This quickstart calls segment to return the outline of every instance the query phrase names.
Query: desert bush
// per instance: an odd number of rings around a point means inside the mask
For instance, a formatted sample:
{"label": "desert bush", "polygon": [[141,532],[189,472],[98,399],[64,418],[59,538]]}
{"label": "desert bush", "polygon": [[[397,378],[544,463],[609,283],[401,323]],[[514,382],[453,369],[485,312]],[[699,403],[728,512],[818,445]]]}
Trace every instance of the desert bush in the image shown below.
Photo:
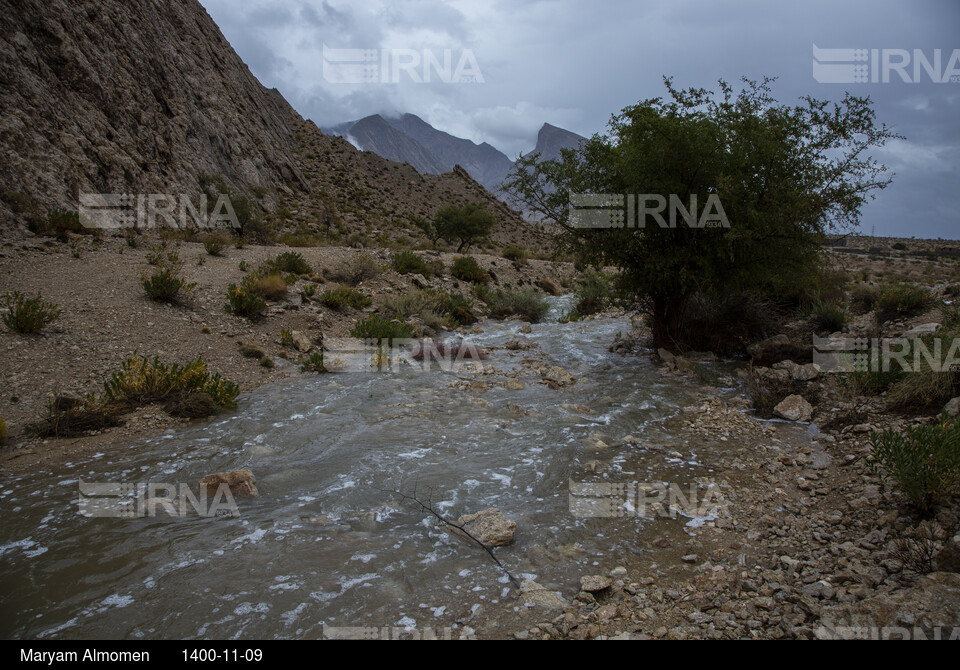
{"label": "desert bush", "polygon": [[421,317],[428,313],[438,313],[442,311],[442,301],[436,292],[412,289],[399,294],[387,296],[384,302],[385,310],[400,320],[404,320],[414,317]]}
{"label": "desert bush", "polygon": [[260,275],[257,273],[246,276],[242,283],[247,285],[247,288],[266,300],[277,301],[284,299],[288,293],[288,282],[279,274],[272,274]]}
{"label": "desert bush", "polygon": [[582,274],[578,280],[575,295],[576,302],[575,311],[582,317],[600,312],[606,307],[610,300],[610,288],[605,278],[597,271],[590,269]]}
{"label": "desert bush", "polygon": [[428,291],[435,295],[439,301],[439,311],[448,318],[453,327],[471,325],[477,322],[477,318],[472,309],[472,304],[471,300],[458,293],[450,294],[441,290],[436,291]]}
{"label": "desert bush", "polygon": [[836,304],[827,302],[818,302],[811,308],[810,318],[810,322],[818,333],[826,332],[830,333],[842,330],[847,323],[849,318],[847,314],[842,307]]}
{"label": "desert bush", "polygon": [[393,255],[391,259],[391,264],[394,270],[401,274],[419,274],[428,279],[431,275],[430,269],[424,260],[414,253],[410,251],[400,251]]}
{"label": "desert bush", "polygon": [[261,296],[242,283],[239,287],[235,284],[230,284],[227,290],[228,303],[225,307],[226,311],[235,315],[245,317],[252,320],[258,319],[262,317],[266,308],[266,302]]}
{"label": "desert bush", "polygon": [[270,263],[274,272],[281,273],[291,273],[295,275],[311,275],[313,271],[310,265],[299,252],[286,251],[280,254]]}
{"label": "desert bush", "polygon": [[473,257],[469,256],[462,256],[456,258],[452,264],[451,273],[455,278],[472,283],[477,283],[484,284],[489,282],[490,278],[488,274],[484,271]]}
{"label": "desert bush", "polygon": [[122,363],[120,371],[113,374],[110,380],[104,384],[104,401],[134,407],[155,402],[165,402],[181,398],[186,394],[196,392],[208,396],[218,408],[235,408],[239,389],[237,384],[223,379],[219,374],[211,375],[205,362],[200,357],[186,365],[166,365],[157,358],[149,360],[136,354]]}
{"label": "desert bush", "polygon": [[282,347],[290,347],[294,345],[292,331],[286,328],[282,328],[281,331],[280,342]]}
{"label": "desert bush", "polygon": [[213,232],[206,235],[204,239],[204,248],[209,255],[216,256],[221,256],[226,248],[229,240],[226,234],[222,232]]}
{"label": "desert bush", "polygon": [[371,300],[359,291],[348,286],[342,285],[336,288],[327,290],[321,294],[319,299],[321,303],[327,307],[336,311],[342,311],[348,308],[359,309],[365,308],[371,304]]}
{"label": "desert bush", "polygon": [[322,350],[312,353],[307,357],[301,366],[301,371],[307,372],[324,373],[329,372],[324,363],[324,354]]}
{"label": "desert bush", "polygon": [[494,291],[480,291],[479,296],[487,303],[491,317],[502,319],[512,316],[516,316],[522,320],[533,323],[539,323],[549,310],[549,304],[544,298],[540,291],[531,287],[523,289],[498,289]]}
{"label": "desert bush", "polygon": [[64,405],[56,397],[48,404],[45,416],[37,422],[28,425],[24,428],[28,434],[43,438],[66,438],[80,436],[115,426],[120,423],[115,413],[104,408],[103,404],[98,401],[92,395],[87,397],[85,401],[76,405]]}
{"label": "desert bush", "polygon": [[344,268],[333,272],[332,276],[336,281],[340,281],[348,284],[352,286],[356,286],[365,281],[373,278],[379,275],[382,270],[376,261],[369,253],[364,252],[355,255],[349,260]]}
{"label": "desert bush", "polygon": [[504,258],[519,263],[526,262],[527,256],[525,249],[517,245],[509,245],[503,248],[502,254]]}
{"label": "desert bush", "polygon": [[884,474],[895,480],[920,513],[930,514],[937,505],[960,491],[960,423],[944,414],[936,424],[911,426],[904,433],[891,429],[871,434],[870,441],[875,471]]}
{"label": "desert bush", "polygon": [[874,309],[881,292],[879,287],[863,284],[858,284],[850,290],[849,303],[851,311],[856,314],[865,314],[870,312]]}
{"label": "desert bush", "polygon": [[365,339],[374,339],[378,342],[386,340],[413,338],[415,330],[408,324],[395,320],[389,320],[372,313],[365,319],[357,323],[350,332],[351,337]]}
{"label": "desert bush", "polygon": [[59,317],[60,311],[56,304],[43,301],[40,294],[35,298],[27,298],[18,291],[6,293],[6,303],[7,311],[3,316],[3,322],[12,331],[24,334],[36,334]]}
{"label": "desert bush", "polygon": [[48,211],[47,218],[42,231],[36,231],[40,234],[52,235],[62,240],[66,240],[69,233],[82,234],[88,231],[81,225],[78,212],[56,208]]}
{"label": "desert bush", "polygon": [[897,318],[907,318],[921,313],[930,303],[930,293],[922,287],[906,284],[895,284],[885,288],[876,300],[875,309],[878,320],[882,322]]}
{"label": "desert bush", "polygon": [[167,253],[167,260],[160,263],[151,275],[144,274],[141,278],[141,284],[147,296],[154,300],[164,302],[176,302],[182,297],[181,292],[187,293],[195,287],[197,283],[189,283],[180,275],[181,265],[177,252]]}

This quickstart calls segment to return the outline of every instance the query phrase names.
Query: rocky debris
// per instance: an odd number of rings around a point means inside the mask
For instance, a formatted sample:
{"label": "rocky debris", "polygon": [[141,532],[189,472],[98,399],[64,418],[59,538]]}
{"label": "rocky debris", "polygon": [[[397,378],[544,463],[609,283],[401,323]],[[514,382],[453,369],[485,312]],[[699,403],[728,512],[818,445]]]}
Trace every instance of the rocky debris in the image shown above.
{"label": "rocky debris", "polygon": [[810,403],[801,396],[794,394],[787,397],[774,407],[774,413],[779,417],[789,421],[810,421],[813,409]]}
{"label": "rocky debris", "polygon": [[509,341],[504,345],[504,349],[513,351],[526,350],[532,349],[538,346],[537,344],[523,340],[514,339]]}
{"label": "rocky debris", "polygon": [[548,589],[542,586],[535,581],[531,580],[526,580],[521,583],[521,596],[527,606],[534,606],[549,609],[562,609],[568,605],[567,601],[556,592]]}
{"label": "rocky debris", "polygon": [[785,370],[788,374],[789,379],[796,381],[811,381],[817,378],[820,374],[820,370],[819,366],[813,363],[808,363],[801,365],[797,364],[790,360],[786,360],[772,365],[774,371],[778,371]]}
{"label": "rocky debris", "polygon": [[547,385],[555,389],[570,386],[576,382],[576,378],[564,368],[559,366],[555,366],[549,368],[543,375],[544,380]]}
{"label": "rocky debris", "polygon": [[450,342],[445,341],[437,342],[427,339],[414,344],[411,354],[412,358],[417,361],[430,360],[441,362],[470,360],[475,361],[486,360],[488,356],[487,351],[469,341],[461,340]]}
{"label": "rocky debris", "polygon": [[216,473],[205,476],[199,482],[200,489],[210,495],[215,495],[219,487],[224,484],[228,486],[231,493],[235,498],[246,497],[259,497],[253,474],[250,470],[239,470],[235,471]]}
{"label": "rocky debris", "polygon": [[501,384],[504,389],[509,390],[522,390],[525,388],[525,384],[521,381],[513,377],[507,377]]}
{"label": "rocky debris", "polygon": [[472,514],[464,515],[458,518],[456,522],[475,538],[487,546],[492,547],[506,545],[513,542],[516,529],[516,522],[507,519],[498,508],[490,508]]}
{"label": "rocky debris", "polygon": [[820,624],[815,630],[815,637],[819,639],[871,638],[884,637],[916,639],[933,639],[944,632],[948,635],[960,625],[960,575],[946,572],[936,572],[919,579],[913,587],[894,593],[881,593],[858,602],[825,608],[820,614]]}

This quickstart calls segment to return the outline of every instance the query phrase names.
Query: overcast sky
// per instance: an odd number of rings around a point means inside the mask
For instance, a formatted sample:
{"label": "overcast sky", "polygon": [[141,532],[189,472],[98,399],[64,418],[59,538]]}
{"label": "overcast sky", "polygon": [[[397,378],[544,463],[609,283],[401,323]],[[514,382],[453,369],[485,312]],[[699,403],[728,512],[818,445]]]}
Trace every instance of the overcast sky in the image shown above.
{"label": "overcast sky", "polygon": [[[941,75],[951,64],[960,80],[960,62],[950,58],[960,47],[960,3],[955,0],[904,2],[804,2],[695,0],[667,2],[543,0],[518,1],[398,0],[200,0],[244,61],[265,86],[278,88],[300,114],[324,126],[375,114],[412,112],[441,130],[479,142],[486,141],[512,157],[533,147],[538,129],[545,121],[587,136],[603,131],[612,113],[644,99],[663,95],[662,75],[674,76],[675,85],[715,88],[717,79],[778,77],[773,93],[779,101],[793,104],[802,94],[839,101],[846,90],[873,98],[878,119],[906,137],[874,153],[895,173],[893,184],[863,209],[863,233],[882,235],[960,238],[960,213],[954,199],[960,188],[960,82],[936,84],[922,67],[916,81],[904,82],[892,71],[889,83],[868,81],[879,70],[867,56],[868,82],[825,83],[826,75],[813,76],[813,45],[827,49],[907,49],[911,62],[917,49],[933,64],[936,50],[941,50]],[[432,67],[430,83],[415,82],[407,71],[394,71],[391,59],[374,61],[376,82],[344,83],[358,72],[341,59],[359,63],[353,55],[329,53],[325,71],[323,45],[330,49],[374,49],[406,59],[430,54],[441,60],[449,48],[453,70],[460,63],[480,81],[443,82]],[[835,54],[819,61],[841,64],[841,79],[849,69],[849,57]],[[913,62],[905,70],[913,81]]]}

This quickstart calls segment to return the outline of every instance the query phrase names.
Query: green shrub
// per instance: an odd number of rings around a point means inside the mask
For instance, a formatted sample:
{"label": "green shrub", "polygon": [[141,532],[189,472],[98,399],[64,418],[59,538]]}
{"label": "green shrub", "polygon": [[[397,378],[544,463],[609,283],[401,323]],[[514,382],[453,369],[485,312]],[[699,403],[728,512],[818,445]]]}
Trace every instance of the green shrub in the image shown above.
{"label": "green shrub", "polygon": [[246,286],[242,285],[230,284],[227,290],[228,303],[225,307],[227,312],[253,320],[261,318],[266,308],[266,301],[258,294]]}
{"label": "green shrub", "polygon": [[147,296],[154,300],[164,302],[176,302],[181,296],[181,291],[187,292],[195,288],[196,283],[188,283],[180,274],[181,266],[177,252],[172,252],[167,255],[167,260],[159,265],[152,275],[144,275],[141,279],[141,284]]}
{"label": "green shrub", "polygon": [[487,284],[490,279],[489,275],[482,269],[474,258],[470,256],[463,256],[455,259],[452,266],[451,273],[456,278],[472,283]]}
{"label": "green shrub", "polygon": [[3,316],[3,323],[13,331],[24,334],[33,334],[38,333],[47,325],[51,323],[59,317],[60,311],[56,304],[44,302],[39,294],[36,298],[28,299],[17,291],[6,293],[6,305],[8,310]]}
{"label": "green shrub", "polygon": [[152,361],[135,354],[121,364],[121,370],[113,374],[110,380],[104,384],[104,397],[106,401],[134,407],[155,402],[165,402],[195,392],[205,395],[219,408],[235,408],[239,389],[238,384],[222,379],[219,374],[211,375],[205,362],[200,358],[183,366],[176,364],[168,366],[155,357]]}
{"label": "green shrub", "polygon": [[431,272],[424,260],[414,253],[410,251],[400,251],[393,255],[391,259],[391,265],[399,274],[420,274],[427,279],[431,276]]}
{"label": "green shrub", "polygon": [[813,306],[810,316],[810,322],[818,332],[826,332],[830,333],[842,330],[848,321],[848,314],[838,305],[830,303],[824,303],[818,302]]}
{"label": "green shrub", "polygon": [[294,345],[293,335],[291,330],[282,327],[281,332],[280,340],[282,345],[280,346],[289,347]]}
{"label": "green shrub", "polygon": [[937,424],[908,427],[905,434],[892,429],[872,433],[870,439],[876,471],[884,473],[895,480],[921,513],[928,514],[941,502],[960,492],[960,423],[944,415]]}
{"label": "green shrub", "polygon": [[521,247],[517,245],[509,245],[503,248],[502,254],[504,258],[519,263],[523,263],[527,258],[526,251]]}
{"label": "green shrub", "polygon": [[494,291],[479,291],[480,296],[488,305],[491,317],[501,319],[512,316],[516,316],[525,321],[533,323],[539,323],[549,310],[549,304],[544,298],[540,291],[531,287],[523,289],[498,289]]}
{"label": "green shrub", "polygon": [[901,242],[897,242],[892,245],[893,250],[900,250],[902,251],[907,249],[907,245]]}
{"label": "green shrub", "polygon": [[209,255],[216,256],[221,256],[230,240],[224,232],[213,232],[206,235],[204,239],[204,248]]}
{"label": "green shrub", "polygon": [[66,239],[68,233],[80,234],[88,231],[81,225],[78,212],[56,208],[47,212],[47,218],[43,231],[37,231],[41,234],[53,235],[62,240]]}
{"label": "green shrub", "polygon": [[347,308],[360,309],[367,307],[371,304],[371,300],[359,291],[348,286],[343,285],[336,288],[327,290],[321,294],[319,299],[321,303],[327,307],[336,311],[342,311]]}
{"label": "green shrub", "polygon": [[610,288],[607,281],[601,273],[591,269],[583,273],[578,280],[575,294],[576,304],[575,310],[582,317],[600,312],[606,307],[610,300]]}
{"label": "green shrub", "polygon": [[415,334],[413,328],[408,324],[395,320],[387,320],[375,314],[371,314],[365,319],[357,323],[350,332],[351,337],[365,339],[374,339],[380,342],[384,340],[403,339],[412,338]]}
{"label": "green shrub", "polygon": [[440,313],[446,316],[450,321],[452,326],[463,326],[475,324],[478,320],[472,309],[472,304],[471,300],[458,293],[450,294],[441,290],[433,291],[428,289],[428,292],[434,294],[438,300],[439,308]]}
{"label": "green shrub", "polygon": [[301,366],[301,371],[307,372],[324,373],[328,372],[324,364],[324,355],[322,350],[309,354]]}
{"label": "green shrub", "polygon": [[286,251],[280,254],[271,263],[273,271],[280,273],[291,273],[297,275],[311,275],[313,271],[310,265],[299,252]]}
{"label": "green shrub", "polygon": [[851,311],[856,314],[865,314],[873,311],[881,292],[879,287],[863,284],[857,284],[850,292],[850,296],[849,303]]}
{"label": "green shrub", "polygon": [[875,306],[877,317],[881,322],[897,318],[907,318],[921,313],[930,303],[930,296],[928,291],[922,287],[905,284],[897,284],[886,287],[877,299]]}

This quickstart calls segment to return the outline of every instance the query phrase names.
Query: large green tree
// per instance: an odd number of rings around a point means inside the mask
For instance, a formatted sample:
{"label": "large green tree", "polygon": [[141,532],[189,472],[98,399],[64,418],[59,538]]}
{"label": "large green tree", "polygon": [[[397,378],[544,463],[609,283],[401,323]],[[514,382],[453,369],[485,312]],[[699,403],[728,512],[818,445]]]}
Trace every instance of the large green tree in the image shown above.
{"label": "large green tree", "polygon": [[[850,229],[858,223],[862,204],[890,183],[886,168],[868,155],[868,150],[895,136],[885,125],[877,126],[870,99],[846,95],[840,104],[804,97],[798,106],[781,105],[771,95],[771,78],[758,82],[744,79],[739,91],[721,80],[718,93],[698,88],[678,90],[664,77],[669,97],[644,100],[612,117],[607,135],[594,135],[577,150],[564,150],[559,160],[540,161],[537,155],[521,157],[504,187],[528,209],[556,222],[561,226],[560,241],[584,263],[619,267],[619,289],[640,299],[650,315],[655,343],[672,348],[682,346],[684,317],[693,295],[719,296],[755,287],[771,290],[798,280],[815,261],[825,231]],[[647,216],[634,227],[582,228],[571,215],[570,194],[648,194],[689,209],[693,195],[700,211],[687,221],[681,209],[672,226],[667,207],[660,220]],[[698,226],[708,202],[719,203],[725,218],[714,226]]]}

